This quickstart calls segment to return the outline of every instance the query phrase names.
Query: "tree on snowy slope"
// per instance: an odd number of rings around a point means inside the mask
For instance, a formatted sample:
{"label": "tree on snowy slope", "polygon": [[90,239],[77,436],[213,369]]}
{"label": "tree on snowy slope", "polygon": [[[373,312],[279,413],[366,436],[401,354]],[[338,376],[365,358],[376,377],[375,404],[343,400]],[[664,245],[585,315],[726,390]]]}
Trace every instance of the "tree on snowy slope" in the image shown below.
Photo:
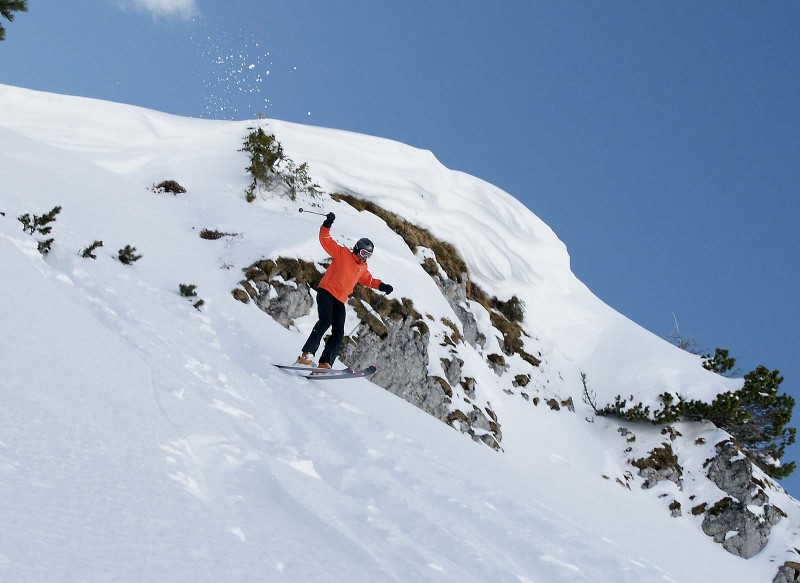
{"label": "tree on snowy slope", "polygon": [[743,388],[734,393],[728,393],[721,395],[710,404],[691,402],[687,405],[692,417],[697,416],[709,420],[735,437],[748,451],[757,465],[773,478],[779,479],[789,476],[795,469],[797,464],[793,461],[779,466],[774,464],[783,457],[786,447],[795,442],[796,428],[788,427],[796,399],[786,394],[779,394],[779,388],[784,379],[777,369],[772,371],[760,364],[757,368],[745,375]]}
{"label": "tree on snowy slope", "polygon": [[[794,443],[797,429],[789,427],[795,402],[791,396],[779,393],[779,388],[784,379],[777,369],[771,371],[763,365],[744,375],[744,385],[738,392],[721,394],[710,404],[695,401],[686,403],[684,410],[688,417],[709,420],[735,437],[750,453],[754,462],[773,478],[779,479],[791,475],[797,464],[793,462],[778,466],[774,463],[782,458],[786,447]],[[717,348],[714,355],[704,355],[703,367],[724,376],[731,376],[737,362],[727,349]]]}
{"label": "tree on snowy slope", "polygon": [[[784,379],[777,369],[771,371],[763,365],[759,366],[744,376],[744,386],[737,391],[719,394],[711,403],[694,400],[690,401],[665,393],[660,396],[664,408],[654,411],[640,403],[635,403],[633,397],[625,399],[618,395],[613,403],[595,412],[600,415],[609,415],[636,422],[648,421],[657,424],[668,424],[683,418],[695,421],[710,421],[733,436],[749,455],[750,459],[772,478],[781,479],[791,474],[796,468],[795,461],[778,465],[787,447],[795,442],[796,429],[789,426],[796,399],[786,394],[779,394],[779,388]],[[736,359],[731,357],[728,350],[718,348],[714,356],[706,355],[703,367],[726,377],[735,366]]]}
{"label": "tree on snowy slope", "polygon": [[703,356],[703,367],[706,369],[724,376],[731,376],[736,373],[730,373],[734,370],[736,359],[730,356],[729,350],[725,349],[717,348],[714,356],[707,354]]}
{"label": "tree on snowy slope", "polygon": [[247,202],[255,201],[257,193],[260,189],[269,190],[279,186],[283,186],[284,192],[291,200],[295,200],[298,194],[304,193],[315,197],[321,194],[320,186],[313,182],[309,172],[308,163],[304,162],[298,166],[285,153],[283,147],[274,134],[265,132],[261,127],[250,127],[241,150],[250,154],[250,163],[246,169],[253,179],[245,192]]}
{"label": "tree on snowy slope", "polygon": [[[14,17],[14,12],[27,12],[27,0],[0,0],[0,14],[9,21],[13,21]],[[5,29],[0,20],[0,41],[5,40]]]}

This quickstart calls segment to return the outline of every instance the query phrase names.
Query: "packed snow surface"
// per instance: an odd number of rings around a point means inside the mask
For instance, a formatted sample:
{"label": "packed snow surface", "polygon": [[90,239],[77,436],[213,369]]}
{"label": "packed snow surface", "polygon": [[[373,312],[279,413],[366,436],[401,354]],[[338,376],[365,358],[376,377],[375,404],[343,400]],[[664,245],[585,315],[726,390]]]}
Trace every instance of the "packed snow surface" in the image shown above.
{"label": "packed snow surface", "polygon": [[[219,122],[181,118],[125,105],[0,87],[0,257],[4,270],[0,283],[0,397],[0,580],[7,581],[575,581],[769,581],[782,561],[795,510],[760,556],[748,561],[732,556],[699,531],[696,517],[671,518],[663,501],[637,487],[627,490],[614,480],[626,471],[615,426],[602,418],[588,424],[586,408],[558,414],[497,391],[491,403],[503,420],[503,453],[491,450],[365,380],[313,384],[271,366],[293,361],[304,339],[303,330],[286,330],[253,306],[230,297],[244,267],[265,256],[325,257],[316,239],[319,220],[286,199],[263,198],[253,205],[244,201],[246,155],[238,151],[251,122]],[[509,195],[476,178],[444,168],[432,154],[384,139],[270,120],[269,126],[295,161],[309,161],[312,176],[326,192],[351,193],[373,201],[455,245],[466,260],[473,280],[502,300],[517,294],[526,304],[526,327],[548,362],[550,380],[580,404],[580,372],[586,372],[601,403],[623,393],[653,404],[664,390],[705,399],[738,385],[701,369],[697,358],[670,346],[604,305],[570,272],[568,252],[549,227]],[[369,268],[425,314],[450,310],[407,246],[376,217],[324,198],[315,210],[336,212],[334,235],[343,243],[368,235],[377,245]],[[24,213],[43,214],[58,204],[64,207],[55,224],[53,251],[45,258],[15,218]],[[147,188],[165,179],[177,179],[189,192],[180,196],[156,194]],[[179,284],[194,284],[205,305],[199,311],[177,292]],[[127,243],[144,257],[128,267],[114,258]],[[203,227],[236,234],[213,242],[197,237]],[[78,254],[95,240],[104,241],[94,261]]]}

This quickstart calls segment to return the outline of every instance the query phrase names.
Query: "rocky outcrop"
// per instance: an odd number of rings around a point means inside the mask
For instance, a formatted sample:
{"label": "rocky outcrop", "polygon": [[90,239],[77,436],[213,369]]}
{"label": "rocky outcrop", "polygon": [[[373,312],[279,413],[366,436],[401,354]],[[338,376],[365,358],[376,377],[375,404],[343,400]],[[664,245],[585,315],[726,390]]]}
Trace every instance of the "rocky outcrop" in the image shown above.
{"label": "rocky outcrop", "polygon": [[702,526],[703,531],[731,553],[745,559],[755,556],[766,546],[771,528],[787,515],[779,508],[769,504],[769,498],[762,487],[763,483],[754,478],[752,465],[733,442],[729,440],[716,445],[716,456],[707,462],[707,477],[728,495],[706,511]]}
{"label": "rocky outcrop", "polygon": [[463,338],[466,343],[474,347],[484,347],[487,338],[479,332],[476,320],[473,314],[468,310],[466,283],[443,278],[439,276],[433,276],[433,279],[455,313],[462,325],[463,331]]}
{"label": "rocky outcrop", "polygon": [[721,500],[706,512],[702,525],[703,532],[711,537],[717,542],[722,544],[727,551],[737,556],[747,559],[756,555],[766,546],[771,528],[780,521],[784,514],[774,506],[765,505],[760,516],[751,511],[746,504],[727,497]]}
{"label": "rocky outcrop", "polygon": [[232,292],[235,298],[247,304],[251,298],[260,309],[266,312],[282,325],[287,328],[294,324],[294,319],[308,315],[314,304],[309,288],[319,282],[321,274],[314,264],[296,259],[280,258],[276,260],[261,260],[244,269],[245,279],[239,283],[240,287]]}
{"label": "rocky outcrop", "polygon": [[258,307],[266,312],[282,325],[288,328],[294,323],[294,319],[307,315],[315,304],[307,286],[299,286],[293,282],[288,283],[277,279],[268,282],[264,281],[255,282],[254,285],[258,293],[253,299]]}
{"label": "rocky outcrop", "polygon": [[418,326],[410,317],[399,321],[390,320],[383,322],[387,333],[383,338],[365,323],[359,327],[353,337],[347,339],[343,344],[340,353],[340,358],[346,365],[356,368],[374,363],[378,368],[378,372],[369,380],[440,419],[446,419],[450,412],[449,402],[452,391],[449,384],[427,375],[429,330]]}
{"label": "rocky outcrop", "polygon": [[789,561],[779,568],[778,572],[771,583],[795,583],[800,582],[800,563]]}
{"label": "rocky outcrop", "polygon": [[681,489],[683,488],[682,479],[683,471],[673,450],[670,444],[665,442],[661,447],[654,448],[647,457],[632,461],[631,464],[639,469],[639,475],[644,478],[643,489],[649,489],[655,486],[659,482],[665,480],[673,482]]}
{"label": "rocky outcrop", "polygon": [[722,490],[744,504],[762,506],[768,502],[769,498],[759,484],[756,483],[753,476],[752,465],[733,442],[729,440],[717,444],[715,448],[717,455],[707,462],[707,477]]}
{"label": "rocky outcrop", "polygon": [[404,317],[399,319],[383,318],[379,326],[367,320],[357,329],[356,333],[343,344],[340,354],[342,362],[355,368],[370,364],[377,364],[378,372],[369,379],[379,386],[411,403],[433,416],[469,435],[474,439],[499,450],[502,434],[498,420],[490,407],[483,409],[473,405],[470,410],[464,411],[453,407],[453,387],[463,387],[466,393],[475,397],[474,379],[461,380],[463,360],[452,354],[451,360],[443,360],[442,365],[446,378],[428,375],[430,333],[427,325],[413,317]]}
{"label": "rocky outcrop", "polygon": [[[377,385],[418,407],[429,414],[495,449],[500,449],[502,434],[498,420],[490,406],[481,408],[470,402],[476,398],[476,384],[473,378],[462,378],[463,360],[457,356],[456,344],[462,340],[449,339],[453,347],[450,357],[441,361],[444,378],[428,375],[430,330],[410,301],[381,299],[378,303],[371,291],[360,289],[350,303],[363,322],[352,336],[344,339],[338,358],[347,366],[358,367],[375,364],[379,371],[369,379]],[[281,259],[260,261],[243,270],[246,277],[233,292],[235,298],[245,302],[254,301],[257,306],[285,327],[293,325],[295,319],[308,315],[315,305],[310,289],[322,276],[314,264],[293,259]],[[460,407],[453,405],[454,387],[468,397]],[[475,342],[485,339],[477,333],[475,321],[462,314],[475,330],[471,337]],[[452,292],[466,304],[463,288]],[[467,410],[460,410],[468,402]]]}

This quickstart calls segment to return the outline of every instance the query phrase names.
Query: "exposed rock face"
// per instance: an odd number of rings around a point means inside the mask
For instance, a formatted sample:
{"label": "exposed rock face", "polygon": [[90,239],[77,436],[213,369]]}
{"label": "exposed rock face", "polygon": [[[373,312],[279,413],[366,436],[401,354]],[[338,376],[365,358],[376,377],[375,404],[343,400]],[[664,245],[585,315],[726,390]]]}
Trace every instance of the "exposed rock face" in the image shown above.
{"label": "exposed rock face", "polygon": [[303,285],[297,285],[293,282],[288,283],[274,279],[270,281],[257,281],[253,284],[258,292],[254,300],[258,307],[269,314],[279,323],[287,328],[292,325],[295,319],[309,314],[315,304],[307,286]]}
{"label": "exposed rock face", "polygon": [[763,509],[763,516],[758,516],[749,509],[746,504],[734,500],[730,498],[725,498],[708,510],[702,525],[703,531],[717,542],[722,544],[727,551],[737,556],[747,559],[756,555],[766,546],[770,529],[782,519],[782,513],[773,506],[765,505]]}
{"label": "exposed rock face", "polygon": [[[452,405],[453,387],[457,387],[471,399],[476,399],[475,380],[470,378],[462,379],[463,362],[454,350],[449,359],[443,359],[441,363],[446,379],[428,375],[430,331],[419,318],[399,310],[394,316],[383,318],[380,322],[370,315],[370,323],[363,322],[352,338],[346,338],[340,350],[340,360],[348,366],[360,367],[375,363],[379,371],[370,378],[372,382],[416,406],[429,414],[495,449],[499,449],[502,435],[497,417],[489,406],[482,409],[473,404],[468,411],[462,411]],[[278,273],[286,264],[296,260],[279,260],[279,263],[268,261],[257,263],[245,270],[247,279],[239,283],[244,290],[235,289],[244,300],[250,298],[264,311],[285,327],[291,326],[296,318],[308,315],[314,307],[309,285],[305,282],[287,281]],[[474,317],[466,309],[466,293],[464,284],[455,284],[448,287],[455,302],[459,302],[459,315],[473,342],[482,342],[486,339],[478,333]],[[298,262],[288,269],[314,271]]]}
{"label": "exposed rock face", "polygon": [[388,320],[384,323],[389,333],[383,339],[365,324],[360,326],[353,338],[343,343],[339,358],[346,364],[356,368],[370,364],[377,364],[378,372],[369,380],[440,419],[446,419],[450,411],[449,407],[450,399],[442,384],[432,377],[427,377],[429,333],[414,326],[415,322],[409,318],[401,321]]}
{"label": "exposed rock face", "polygon": [[762,506],[768,502],[768,498],[764,492],[753,480],[752,465],[739,451],[732,441],[723,441],[715,447],[718,455],[709,462],[707,477],[721,489],[744,504],[751,504]]}
{"label": "exposed rock face", "polygon": [[751,463],[744,457],[732,441],[724,441],[716,446],[717,455],[708,464],[708,478],[729,495],[707,510],[702,526],[704,532],[733,554],[746,559],[756,555],[766,546],[771,528],[785,516],[782,510],[768,503],[770,499],[753,476]]}
{"label": "exposed rock face", "polygon": [[[401,320],[388,320],[384,322],[388,332],[384,338],[365,324],[359,327],[354,338],[343,344],[340,355],[341,361],[355,368],[370,364],[377,364],[378,372],[369,379],[376,384],[409,402],[435,417],[495,449],[499,449],[502,436],[499,424],[491,409],[485,411],[475,406],[468,412],[452,409],[453,386],[461,384],[461,367],[464,363],[455,356],[442,363],[448,379],[428,376],[428,353],[429,333],[426,327],[420,327],[411,317]],[[464,381],[468,387],[472,381],[471,392],[474,398],[474,379]]]}
{"label": "exposed rock face", "polygon": [[778,572],[772,582],[773,583],[795,583],[800,582],[800,563],[794,562],[787,562],[779,568]]}
{"label": "exposed rock face", "polygon": [[663,480],[668,480],[673,482],[682,490],[682,479],[683,471],[678,462],[678,458],[674,453],[670,444],[665,442],[662,447],[653,449],[650,453],[648,457],[633,461],[632,464],[639,469],[639,475],[645,479],[642,488],[647,489],[654,487],[657,483]]}
{"label": "exposed rock face", "polygon": [[309,288],[316,285],[323,276],[315,264],[292,258],[279,258],[275,260],[260,260],[244,269],[245,279],[239,283],[244,292],[240,289],[233,290],[233,297],[248,304],[248,298],[253,300],[259,308],[266,312],[282,325],[287,328],[293,324],[295,318],[307,315],[314,304]]}
{"label": "exposed rock face", "polygon": [[467,308],[467,300],[466,283],[460,283],[452,280],[434,276],[433,278],[445,298],[456,314],[463,327],[463,335],[465,342],[474,347],[485,345],[486,339],[484,335],[480,333],[474,316]]}

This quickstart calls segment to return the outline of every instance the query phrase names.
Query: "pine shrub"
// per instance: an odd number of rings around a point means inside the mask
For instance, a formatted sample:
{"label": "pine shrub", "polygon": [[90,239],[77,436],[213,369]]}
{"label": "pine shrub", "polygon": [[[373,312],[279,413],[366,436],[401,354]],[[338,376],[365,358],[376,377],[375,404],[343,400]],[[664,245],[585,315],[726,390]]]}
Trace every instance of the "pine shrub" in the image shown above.
{"label": "pine shrub", "polygon": [[[0,0],[0,15],[9,21],[13,21],[15,16],[14,12],[26,12],[28,9],[27,4],[27,0]],[[5,29],[1,22],[0,24],[0,41],[5,41]]]}
{"label": "pine shrub", "polygon": [[[55,222],[57,216],[62,210],[62,206],[55,206],[52,210],[45,214],[40,216],[36,215],[31,215],[27,213],[18,217],[19,220],[23,227],[23,231],[31,235],[38,235],[46,236],[50,234],[52,230],[51,223]],[[46,255],[50,252],[52,243],[54,242],[54,238],[50,238],[37,241],[37,246],[39,251],[42,255]]]}
{"label": "pine shrub", "polygon": [[[179,284],[180,295],[187,298],[196,298],[197,296],[196,290],[197,286],[193,284]],[[205,303],[204,299],[200,299],[193,303],[193,307],[200,311],[200,309]]]}
{"label": "pine shrub", "polygon": [[285,189],[286,194],[291,200],[295,200],[299,194],[308,194],[312,196],[319,196],[322,192],[318,184],[314,183],[310,176],[307,161],[298,166],[285,153],[282,145],[273,134],[265,132],[263,128],[250,127],[241,150],[250,154],[250,163],[245,170],[252,176],[252,181],[245,192],[247,202],[253,202],[259,189],[268,190],[281,186]]}
{"label": "pine shrub", "polygon": [[205,228],[200,231],[199,237],[205,240],[217,240],[224,237],[236,237],[240,235],[236,233],[231,233],[223,232],[216,230],[212,230]]}
{"label": "pine shrub", "polygon": [[118,251],[118,257],[119,261],[126,265],[130,265],[135,262],[142,258],[142,255],[136,255],[136,248],[130,245],[126,245],[126,246]]}
{"label": "pine shrub", "polygon": [[[599,411],[599,415],[608,415],[635,422],[649,422],[661,425],[683,419],[695,421],[710,421],[717,427],[729,433],[742,447],[750,459],[771,477],[781,479],[791,474],[796,468],[795,461],[778,465],[787,447],[795,442],[796,429],[789,426],[795,402],[794,398],[786,394],[779,394],[779,388],[784,379],[778,370],[772,370],[760,365],[744,376],[744,383],[741,389],[719,394],[711,403],[695,400],[690,401],[665,393],[660,396],[663,407],[654,411],[640,403],[635,403],[632,396],[627,400],[617,396],[614,403]],[[706,356],[705,368],[723,374],[735,368],[735,360],[727,350],[717,349],[714,357]]]}
{"label": "pine shrub", "polygon": [[163,194],[169,193],[175,196],[179,194],[183,194],[187,192],[184,187],[174,180],[165,180],[156,185],[154,184],[151,190],[156,193]]}
{"label": "pine shrub", "polygon": [[85,248],[81,252],[81,256],[85,258],[97,259],[96,255],[94,255],[94,251],[98,248],[104,246],[102,241],[95,240],[92,244]]}
{"label": "pine shrub", "polygon": [[261,187],[267,189],[271,188],[278,178],[278,164],[286,158],[282,146],[275,136],[264,131],[262,127],[254,128],[250,127],[250,132],[246,137],[241,151],[250,153],[250,163],[246,169],[252,177],[252,181],[246,190],[246,201],[251,202],[255,201],[257,189]]}
{"label": "pine shrub", "polygon": [[286,171],[282,176],[284,182],[288,190],[288,195],[291,200],[296,200],[298,194],[305,193],[316,197],[323,194],[318,184],[314,183],[309,173],[307,161],[301,164],[297,167],[290,158],[286,158]]}
{"label": "pine shrub", "polygon": [[730,356],[729,351],[725,349],[716,348],[715,354],[713,357],[709,354],[703,355],[703,367],[706,369],[721,375],[725,375],[734,369],[736,360]]}

